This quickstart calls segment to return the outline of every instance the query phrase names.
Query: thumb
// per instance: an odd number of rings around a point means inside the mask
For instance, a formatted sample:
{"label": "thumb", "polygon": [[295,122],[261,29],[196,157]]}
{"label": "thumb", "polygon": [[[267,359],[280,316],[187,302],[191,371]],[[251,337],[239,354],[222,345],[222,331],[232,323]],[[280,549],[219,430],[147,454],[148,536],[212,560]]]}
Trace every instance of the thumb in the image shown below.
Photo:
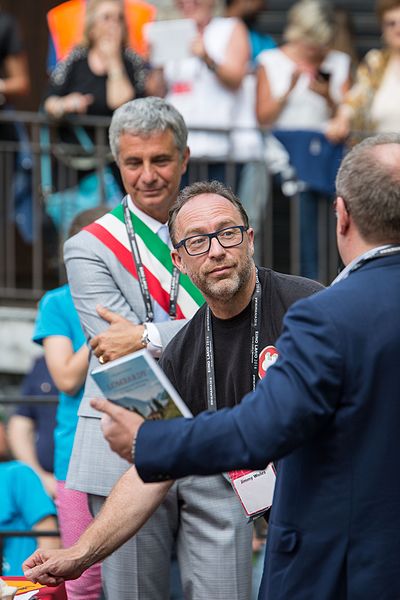
{"label": "thumb", "polygon": [[115,313],[109,309],[101,305],[97,305],[96,308],[97,312],[101,318],[105,320],[109,323],[114,323],[122,319],[121,318],[117,313]]}
{"label": "thumb", "polygon": [[107,414],[112,418],[117,410],[118,412],[118,407],[104,398],[92,398],[90,402],[91,407],[98,411]]}

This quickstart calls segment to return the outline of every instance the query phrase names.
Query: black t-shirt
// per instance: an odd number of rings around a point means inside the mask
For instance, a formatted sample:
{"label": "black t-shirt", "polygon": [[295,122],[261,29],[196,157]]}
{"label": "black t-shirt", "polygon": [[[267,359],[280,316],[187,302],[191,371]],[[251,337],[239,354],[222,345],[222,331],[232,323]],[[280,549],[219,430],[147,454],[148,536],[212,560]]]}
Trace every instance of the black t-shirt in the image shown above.
{"label": "black t-shirt", "polygon": [[[88,65],[88,49],[84,47],[75,47],[65,60],[59,62],[51,74],[47,90],[44,99],[53,96],[62,97],[74,92],[93,95],[93,102],[88,107],[87,114],[95,116],[112,116],[113,110],[108,106],[106,90],[107,76],[94,74]],[[142,58],[130,49],[125,49],[123,53],[123,62],[127,76],[135,91],[135,97],[139,98],[145,96],[145,83],[149,70]],[[79,145],[79,140],[73,127],[65,125],[60,127],[59,132],[60,140],[67,144]],[[85,131],[94,142],[96,136],[92,127],[85,127]]]}
{"label": "black t-shirt", "polygon": [[[251,345],[251,303],[238,315],[231,319],[223,320],[212,317],[212,323],[217,404],[218,408],[231,407],[239,403],[252,388]],[[194,415],[208,409],[206,387],[205,358],[205,316],[206,308],[204,304],[184,328],[176,335],[164,351],[160,365]],[[288,309],[295,301],[308,296],[322,289],[321,285],[314,281],[299,277],[281,274],[265,268],[258,268],[262,291],[260,338],[260,355],[267,346],[274,345],[282,330],[283,317]]]}
{"label": "black t-shirt", "polygon": [[[58,63],[51,75],[45,98],[52,96],[64,96],[73,92],[93,95],[94,101],[88,108],[87,114],[101,116],[111,116],[114,111],[107,106],[106,93],[107,76],[94,74],[88,65],[88,49],[83,47],[76,47],[65,60]],[[145,93],[145,81],[149,70],[142,59],[130,49],[126,49],[123,53],[123,62],[127,76],[135,91],[135,97],[142,97]]]}
{"label": "black t-shirt", "polygon": [[22,52],[22,46],[17,26],[13,17],[6,13],[0,12],[0,70],[2,70],[4,60],[9,56],[18,54]]}

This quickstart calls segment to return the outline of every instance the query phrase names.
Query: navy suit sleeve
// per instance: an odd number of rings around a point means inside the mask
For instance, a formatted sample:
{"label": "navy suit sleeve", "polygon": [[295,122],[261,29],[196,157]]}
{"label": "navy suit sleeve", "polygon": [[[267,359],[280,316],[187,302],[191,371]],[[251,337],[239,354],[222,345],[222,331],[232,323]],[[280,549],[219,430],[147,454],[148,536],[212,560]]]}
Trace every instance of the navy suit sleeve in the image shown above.
{"label": "navy suit sleeve", "polygon": [[284,331],[277,344],[281,357],[269,370],[254,392],[247,395],[239,406],[210,413],[204,413],[193,419],[179,419],[166,422],[146,422],[139,430],[136,449],[136,466],[143,481],[156,481],[194,474],[207,475],[237,468],[262,469],[269,462],[283,457],[308,440],[332,418],[341,399],[341,390],[343,378],[343,353],[341,349],[341,340],[334,323],[321,308],[316,296],[299,302],[287,313],[284,323]]}

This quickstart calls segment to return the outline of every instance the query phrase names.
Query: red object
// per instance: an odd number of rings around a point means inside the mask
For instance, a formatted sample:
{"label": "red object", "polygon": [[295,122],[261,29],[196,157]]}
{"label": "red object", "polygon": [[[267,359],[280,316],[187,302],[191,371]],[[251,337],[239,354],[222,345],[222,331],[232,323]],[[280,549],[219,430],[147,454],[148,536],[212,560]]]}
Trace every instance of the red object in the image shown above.
{"label": "red object", "polygon": [[[58,586],[54,587],[43,587],[38,589],[33,599],[48,600],[68,600],[66,592],[64,582]],[[2,576],[1,578],[11,586],[17,587],[21,590],[21,594],[24,591],[28,592],[30,590],[23,590],[20,584],[26,580],[27,586],[29,582],[25,577],[21,576],[14,577],[10,576]],[[19,596],[17,591],[16,600],[18,600]]]}

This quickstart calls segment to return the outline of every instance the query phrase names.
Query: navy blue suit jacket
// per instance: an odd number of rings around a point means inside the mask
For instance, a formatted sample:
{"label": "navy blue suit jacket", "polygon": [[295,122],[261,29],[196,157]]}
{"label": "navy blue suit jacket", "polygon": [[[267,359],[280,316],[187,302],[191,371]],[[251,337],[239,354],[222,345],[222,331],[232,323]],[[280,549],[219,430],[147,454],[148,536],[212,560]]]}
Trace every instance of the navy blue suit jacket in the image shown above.
{"label": "navy blue suit jacket", "polygon": [[265,570],[259,598],[273,600],[393,600],[400,598],[400,259],[398,255],[370,261],[335,286],[296,303],[287,313],[283,333],[277,345],[281,356],[254,392],[234,409],[202,414],[194,419],[144,423],[140,430],[136,446],[137,468],[145,482],[196,474],[211,474],[234,468],[262,468],[272,460],[279,460],[279,469],[269,528]]}

